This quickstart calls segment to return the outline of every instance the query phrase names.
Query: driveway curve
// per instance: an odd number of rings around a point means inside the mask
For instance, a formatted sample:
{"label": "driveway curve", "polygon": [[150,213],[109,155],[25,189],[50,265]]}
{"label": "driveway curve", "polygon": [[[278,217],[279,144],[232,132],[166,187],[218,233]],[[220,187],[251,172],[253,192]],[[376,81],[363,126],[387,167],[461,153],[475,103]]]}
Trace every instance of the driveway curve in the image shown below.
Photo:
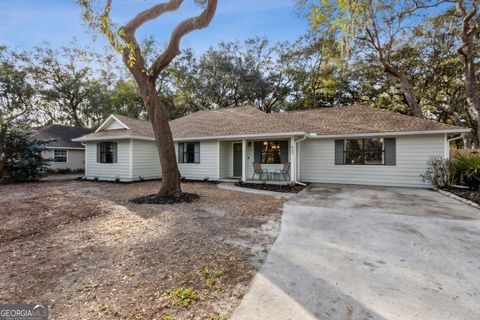
{"label": "driveway curve", "polygon": [[461,319],[480,320],[480,211],[458,201],[429,190],[419,189],[332,185],[312,185],[290,200],[284,206],[281,232],[261,270],[255,276],[250,289],[233,315],[232,320],[276,319]]}

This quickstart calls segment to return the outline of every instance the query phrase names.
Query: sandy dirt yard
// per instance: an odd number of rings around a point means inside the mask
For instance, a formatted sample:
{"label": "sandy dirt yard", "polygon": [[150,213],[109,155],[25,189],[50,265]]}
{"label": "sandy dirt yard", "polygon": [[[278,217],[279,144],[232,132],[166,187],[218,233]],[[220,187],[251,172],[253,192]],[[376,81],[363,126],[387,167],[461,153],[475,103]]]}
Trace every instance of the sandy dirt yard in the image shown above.
{"label": "sandy dirt yard", "polygon": [[246,292],[253,276],[267,254],[279,231],[283,200],[272,197],[222,190],[210,183],[183,183],[184,192],[198,193],[202,198],[197,202],[172,205],[135,205],[128,201],[133,198],[154,193],[159,187],[159,181],[123,184],[76,181],[44,181],[35,183],[0,185],[0,303],[44,303],[48,305],[51,319],[227,319]]}

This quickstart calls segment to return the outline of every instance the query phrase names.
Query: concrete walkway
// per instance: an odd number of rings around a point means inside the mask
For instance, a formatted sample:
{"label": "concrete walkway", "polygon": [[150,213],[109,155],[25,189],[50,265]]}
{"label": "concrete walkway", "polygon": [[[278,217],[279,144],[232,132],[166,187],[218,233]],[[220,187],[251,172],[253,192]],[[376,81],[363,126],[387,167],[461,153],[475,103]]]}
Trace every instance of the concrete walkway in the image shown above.
{"label": "concrete walkway", "polygon": [[290,198],[296,195],[295,193],[291,193],[277,192],[265,190],[248,188],[235,186],[235,184],[233,183],[222,182],[217,185],[217,187],[222,189],[241,192],[251,193],[256,194],[260,194],[273,196],[285,198]]}
{"label": "concrete walkway", "polygon": [[254,278],[251,288],[233,315],[232,320],[275,319],[446,319],[480,319],[480,211],[458,201],[429,190],[398,188],[384,188],[331,185],[310,186],[285,204],[281,232],[260,272]]}

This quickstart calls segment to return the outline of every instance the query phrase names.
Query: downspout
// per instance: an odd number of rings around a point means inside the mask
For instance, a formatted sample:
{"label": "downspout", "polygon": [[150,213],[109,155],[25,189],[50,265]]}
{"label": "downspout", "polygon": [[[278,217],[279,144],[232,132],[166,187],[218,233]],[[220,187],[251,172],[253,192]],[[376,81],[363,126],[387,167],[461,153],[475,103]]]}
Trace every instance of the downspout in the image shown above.
{"label": "downspout", "polygon": [[[448,139],[447,137],[447,146],[448,150],[447,150],[449,155],[450,155],[450,142],[461,139],[463,139],[465,135],[465,133],[461,133],[459,136]],[[451,157],[447,157],[449,158]]]}
{"label": "downspout", "polygon": [[[297,161],[296,170],[300,167],[299,165],[300,163],[298,155],[298,143],[303,141],[306,140],[307,136],[308,135],[304,135],[302,138],[295,140],[295,146]],[[306,186],[306,184],[295,179],[294,182],[296,184],[303,185],[301,186]],[[295,174],[295,178],[297,178],[297,174]]]}
{"label": "downspout", "polygon": [[459,139],[463,139],[465,135],[465,133],[461,133],[459,136],[451,138],[447,140],[450,145],[451,140],[452,141],[459,140]]}

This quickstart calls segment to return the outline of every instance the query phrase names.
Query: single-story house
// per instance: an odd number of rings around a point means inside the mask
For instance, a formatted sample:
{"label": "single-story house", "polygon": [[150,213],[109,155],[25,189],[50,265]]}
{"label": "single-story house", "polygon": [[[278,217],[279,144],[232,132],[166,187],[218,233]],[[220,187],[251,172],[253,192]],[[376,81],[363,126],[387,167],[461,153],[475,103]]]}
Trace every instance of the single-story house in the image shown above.
{"label": "single-story house", "polygon": [[94,130],[87,128],[75,127],[53,124],[35,128],[28,138],[33,139],[46,141],[46,149],[42,153],[42,157],[45,159],[51,159],[49,165],[49,169],[55,171],[62,170],[83,171],[85,167],[85,147],[82,143],[71,140],[93,132]]}
{"label": "single-story house", "polygon": [[[292,181],[390,186],[429,187],[419,176],[425,172],[427,159],[435,155],[449,158],[449,139],[470,131],[464,128],[412,117],[388,111],[354,105],[350,106],[268,114],[249,106],[197,112],[169,122],[176,147],[178,166],[182,177],[189,179],[206,179],[217,180],[235,178],[245,181],[252,179],[254,171],[253,162],[258,163],[270,172],[283,168],[284,163],[290,162],[289,174]],[[86,162],[85,175],[88,179],[132,181],[136,180],[161,178],[159,159],[150,122],[112,114],[95,132],[74,140],[86,146]]]}

